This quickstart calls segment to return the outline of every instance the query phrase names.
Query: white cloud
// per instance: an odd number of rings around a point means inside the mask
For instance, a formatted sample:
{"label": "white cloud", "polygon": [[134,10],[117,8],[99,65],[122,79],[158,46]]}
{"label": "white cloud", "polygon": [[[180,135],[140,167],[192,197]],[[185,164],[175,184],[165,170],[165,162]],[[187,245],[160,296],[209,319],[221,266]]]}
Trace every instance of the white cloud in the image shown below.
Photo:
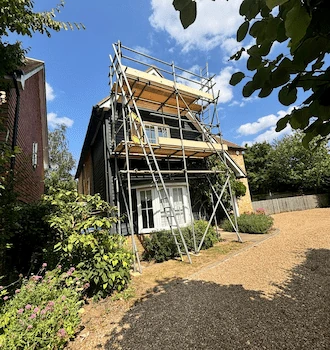
{"label": "white cloud", "polygon": [[243,18],[239,14],[239,7],[242,0],[232,0],[228,2],[218,1],[210,1],[196,0],[198,12],[196,21],[190,27],[185,30],[183,29],[179,19],[179,12],[173,8],[172,1],[156,0],[151,0],[151,4],[153,12],[149,19],[150,24],[156,29],[166,31],[177,43],[183,47],[183,51],[188,51],[195,48],[203,50],[210,50],[217,46],[222,42],[235,34],[239,25],[243,22]]}
{"label": "white cloud", "polygon": [[[277,112],[277,115],[272,114],[259,118],[256,122],[243,124],[237,130],[237,132],[241,135],[253,135],[258,133],[261,131],[274,126],[274,130],[277,122],[280,118],[284,117],[284,116],[292,111],[294,107],[290,107],[287,111],[283,111],[283,110]],[[258,142],[260,141],[255,141]]]}
{"label": "white cloud", "polygon": [[275,129],[277,127],[273,126],[270,129],[259,135],[253,140],[253,143],[262,142],[266,141],[267,142],[271,142],[276,139],[281,138],[285,135],[287,135],[293,132],[293,131],[290,125],[287,125],[287,127],[281,131],[280,132],[276,132]]}
{"label": "white cloud", "polygon": [[51,112],[47,114],[47,118],[48,124],[51,128],[55,128],[56,126],[64,124],[65,125],[70,128],[73,124],[75,122],[71,119],[67,117],[58,117],[57,113]]}
{"label": "white cloud", "polygon": [[216,84],[215,87],[215,91],[220,90],[220,93],[218,102],[221,103],[226,103],[233,99],[233,91],[232,87],[229,83],[231,77],[233,72],[234,72],[234,68],[232,67],[225,67],[225,68],[221,70],[220,74],[214,77],[214,80]]}
{"label": "white cloud", "polygon": [[53,101],[55,99],[56,95],[55,96],[54,91],[51,85],[50,84],[46,82],[46,100],[49,101]]}

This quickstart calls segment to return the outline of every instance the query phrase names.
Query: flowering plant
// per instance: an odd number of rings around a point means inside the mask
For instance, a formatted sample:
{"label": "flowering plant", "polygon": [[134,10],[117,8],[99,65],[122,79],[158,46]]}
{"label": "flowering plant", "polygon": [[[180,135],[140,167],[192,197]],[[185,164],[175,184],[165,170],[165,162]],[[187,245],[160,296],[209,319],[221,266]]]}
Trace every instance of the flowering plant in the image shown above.
{"label": "flowering plant", "polygon": [[15,291],[12,295],[7,295],[2,299],[6,299],[0,311],[0,345],[1,349],[29,349],[44,348],[57,349],[62,348],[67,341],[74,336],[80,321],[80,314],[82,311],[82,305],[81,294],[87,286],[86,281],[82,281],[58,268],[52,271],[45,272],[46,265],[44,264],[38,275],[23,280],[20,288]]}

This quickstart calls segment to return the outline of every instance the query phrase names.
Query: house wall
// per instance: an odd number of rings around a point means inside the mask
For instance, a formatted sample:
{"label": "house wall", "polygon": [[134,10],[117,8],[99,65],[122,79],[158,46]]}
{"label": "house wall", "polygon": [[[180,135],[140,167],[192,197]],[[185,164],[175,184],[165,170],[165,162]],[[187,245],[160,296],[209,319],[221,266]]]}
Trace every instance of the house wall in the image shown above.
{"label": "house wall", "polygon": [[86,157],[84,162],[83,167],[78,179],[78,193],[87,195],[90,194],[94,194],[93,180],[92,161],[91,152],[89,152]]}
{"label": "house wall", "polygon": [[[243,178],[238,180],[244,184],[246,188],[246,194],[237,201],[239,212],[241,214],[245,212],[251,212],[254,210],[253,209],[250,192],[247,178]],[[241,151],[237,155],[236,152],[238,150],[229,149],[228,152],[233,160],[234,160],[241,169],[246,173],[246,170],[243,155]]]}
{"label": "house wall", "polygon": [[[43,139],[42,118],[46,118],[45,88],[44,71],[41,70],[29,78],[25,83],[24,90],[20,89],[20,104],[17,139],[17,145],[21,151],[16,157],[15,166],[15,178],[16,176],[15,190],[18,194],[18,199],[23,202],[32,202],[40,199],[44,191],[44,160]],[[17,97],[15,88],[11,88],[7,93],[7,121],[8,141],[11,146],[15,116],[16,101]],[[33,143],[38,143],[37,162],[35,169],[32,165],[32,151]]]}

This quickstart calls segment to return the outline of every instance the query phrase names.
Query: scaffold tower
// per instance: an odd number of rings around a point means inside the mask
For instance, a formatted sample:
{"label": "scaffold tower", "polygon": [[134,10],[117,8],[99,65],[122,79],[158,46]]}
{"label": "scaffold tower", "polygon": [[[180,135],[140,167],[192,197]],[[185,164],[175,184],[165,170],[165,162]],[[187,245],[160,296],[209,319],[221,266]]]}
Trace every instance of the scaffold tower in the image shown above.
{"label": "scaffold tower", "polygon": [[[234,196],[230,183],[231,170],[227,164],[225,153],[225,145],[223,145],[217,106],[220,92],[215,93],[214,76],[209,76],[208,67],[197,72],[189,71],[146,54],[126,47],[119,42],[113,44],[113,55],[110,55],[110,91],[109,110],[111,114],[108,122],[106,140],[106,153],[110,163],[108,168],[113,174],[113,184],[107,183],[107,196],[114,196],[119,216],[125,214],[127,218],[127,226],[119,221],[118,231],[131,234],[134,257],[134,268],[141,271],[140,262],[134,235],[139,231],[136,224],[137,218],[135,191],[141,183],[154,189],[156,197],[160,204],[161,220],[166,220],[181,259],[186,256],[189,263],[191,263],[191,254],[199,252],[211,224],[217,225],[216,212],[221,209],[225,213],[236,233],[238,241],[242,241],[238,231],[236,207],[234,203]],[[190,181],[197,178],[201,178],[208,183],[212,193],[212,211],[209,215],[207,227],[199,243],[194,232],[194,213],[192,207]],[[173,179],[179,179],[184,186],[189,210],[189,223],[191,227],[193,239],[193,251],[189,251],[182,231],[181,218],[182,214],[174,201],[174,191],[170,190]],[[189,163],[204,160],[212,155],[217,157],[224,165],[225,170],[190,167]],[[142,224],[148,226],[153,219],[148,208],[151,192],[145,191],[139,195],[144,207],[139,209],[144,213]],[[214,182],[212,175],[222,173],[226,176],[220,191]],[[225,192],[229,193],[231,206],[228,210],[223,202]],[[151,126],[148,120],[156,121]],[[110,188],[114,189],[112,194]]]}

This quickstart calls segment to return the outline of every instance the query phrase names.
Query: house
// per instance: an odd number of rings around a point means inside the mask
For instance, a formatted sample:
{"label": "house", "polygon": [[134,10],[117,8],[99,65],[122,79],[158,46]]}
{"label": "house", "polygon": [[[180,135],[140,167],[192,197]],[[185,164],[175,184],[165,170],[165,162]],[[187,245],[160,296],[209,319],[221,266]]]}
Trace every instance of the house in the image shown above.
{"label": "house", "polygon": [[[207,199],[209,224],[215,222],[219,210],[229,217],[229,212],[223,203],[226,194],[230,196],[231,210],[236,218],[243,202],[243,211],[252,209],[250,196],[248,190],[246,197],[237,203],[230,184],[232,173],[247,184],[242,150],[240,146],[227,142],[222,142],[217,113],[217,99],[213,92],[213,82],[207,73],[202,75],[187,71],[183,69],[125,47],[120,42],[113,45],[115,56],[111,57],[110,76],[110,95],[93,107],[91,116],[77,169],[78,191],[84,194],[100,193],[102,198],[118,208],[120,215],[124,214],[126,219],[123,223],[119,223],[117,229],[123,234],[144,234],[159,230],[171,230],[180,254],[184,251],[189,256],[180,227],[189,225],[201,214],[199,209],[205,205],[200,191],[203,186],[211,192]],[[178,230],[185,248],[181,247],[176,238]],[[218,160],[221,167],[210,166],[210,161]],[[136,58],[139,54],[143,56],[141,62]],[[233,221],[234,227],[240,240],[237,227]],[[133,58],[129,59],[128,53],[133,52]],[[200,246],[195,245],[195,251],[199,250]],[[138,70],[138,63],[144,67]]]}
{"label": "house", "polygon": [[18,199],[23,202],[32,202],[38,200],[44,192],[44,169],[48,167],[48,150],[47,148],[48,142],[45,79],[45,67],[44,62],[35,59],[27,58],[25,64],[17,70],[11,75],[5,76],[0,82],[0,114],[2,129],[0,136],[0,142],[5,142],[9,144],[12,149],[19,147],[19,153],[12,160],[10,166],[15,175],[15,186],[14,190],[18,193]]}

